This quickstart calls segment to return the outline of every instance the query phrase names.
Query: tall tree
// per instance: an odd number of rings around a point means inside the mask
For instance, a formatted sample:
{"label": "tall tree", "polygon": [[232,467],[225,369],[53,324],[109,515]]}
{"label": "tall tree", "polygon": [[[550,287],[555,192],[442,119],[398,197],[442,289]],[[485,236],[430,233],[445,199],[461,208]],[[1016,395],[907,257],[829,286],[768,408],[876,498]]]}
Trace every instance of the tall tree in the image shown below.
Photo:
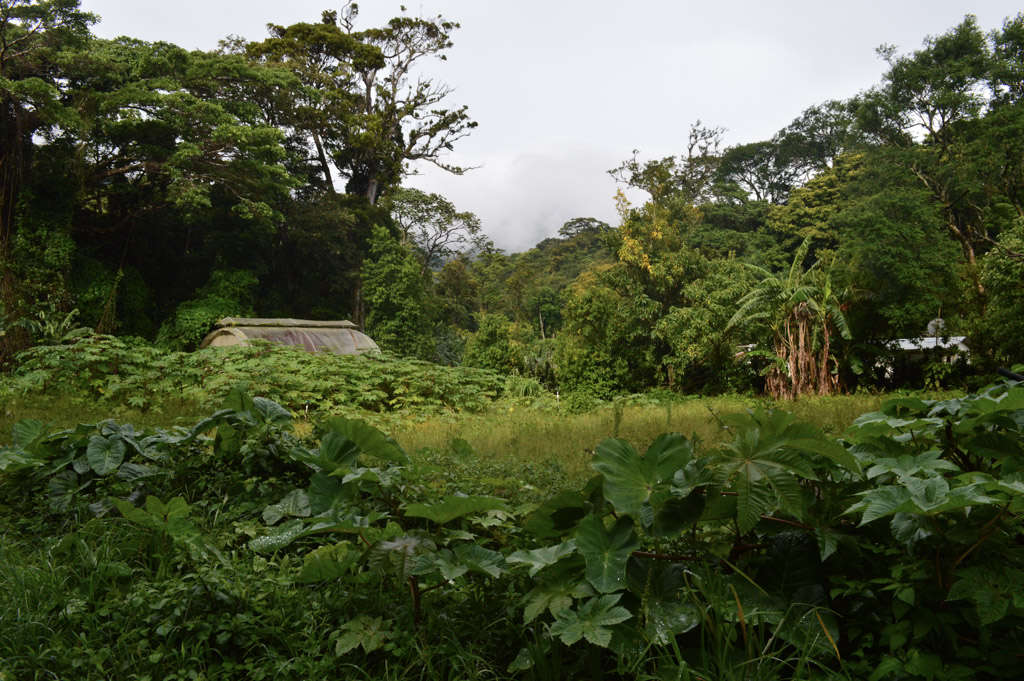
{"label": "tall tree", "polygon": [[344,134],[343,121],[355,104],[355,74],[357,68],[384,67],[384,61],[379,51],[365,45],[350,33],[338,28],[336,12],[325,12],[320,23],[297,23],[286,27],[268,23],[269,39],[244,45],[245,52],[256,61],[284,69],[298,77],[302,87],[285,90],[283,98],[273,102],[269,108],[278,123],[292,130],[304,144],[312,144],[313,164],[320,172],[318,184],[331,192],[335,191],[330,154]]}
{"label": "tall tree", "polygon": [[299,23],[287,27],[270,25],[271,38],[246,47],[252,58],[275,63],[296,72],[305,85],[300,106],[288,119],[295,128],[309,137],[325,180],[330,178],[328,158],[346,181],[346,191],[375,203],[380,195],[396,187],[408,171],[407,163],[422,160],[459,175],[466,170],[443,159],[457,141],[477,126],[468,116],[467,107],[446,106],[451,90],[447,85],[414,75],[417,67],[426,58],[446,59],[445,52],[452,47],[451,34],[459,25],[439,16],[434,19],[395,17],[383,28],[356,30],[359,5],[349,2],[341,12],[325,11],[320,24]]}
{"label": "tall tree", "polygon": [[412,247],[422,263],[422,271],[425,275],[428,268],[438,268],[458,253],[477,248],[486,237],[481,234],[481,226],[479,218],[471,212],[459,212],[452,203],[442,196],[434,193],[429,194],[413,188],[399,188],[393,192],[385,207],[389,208],[393,219],[402,232],[403,242]]}
{"label": "tall tree", "polygon": [[16,226],[16,207],[37,138],[48,135],[54,128],[74,126],[76,119],[74,113],[61,102],[63,83],[54,66],[54,57],[61,48],[87,39],[89,25],[95,20],[94,16],[79,9],[79,0],[4,0],[0,5],[0,145],[0,265],[4,269],[0,299],[9,309],[17,304],[16,283],[9,258],[11,240]]}
{"label": "tall tree", "polygon": [[985,291],[976,269],[978,245],[989,237],[984,217],[986,199],[984,186],[970,152],[992,92],[986,87],[992,62],[988,41],[973,16],[968,16],[963,22],[941,36],[927,38],[922,49],[908,55],[898,55],[894,47],[884,46],[878,50],[889,66],[882,85],[866,95],[859,110],[859,120],[864,129],[891,154],[891,161],[909,169],[942,207],[946,230],[959,244],[978,293],[984,296]]}

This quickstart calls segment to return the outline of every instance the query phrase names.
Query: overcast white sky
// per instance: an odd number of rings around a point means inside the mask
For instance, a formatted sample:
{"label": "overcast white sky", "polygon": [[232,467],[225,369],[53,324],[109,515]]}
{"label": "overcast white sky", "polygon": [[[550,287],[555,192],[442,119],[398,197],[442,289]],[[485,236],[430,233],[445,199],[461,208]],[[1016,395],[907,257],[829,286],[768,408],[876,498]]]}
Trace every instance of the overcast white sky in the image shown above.
{"label": "overcast white sky", "polygon": [[[680,154],[691,122],[726,127],[726,144],[765,140],[811,105],[833,98],[847,98],[877,83],[885,68],[874,49],[885,42],[908,52],[918,48],[927,35],[939,35],[972,13],[986,31],[997,28],[1021,7],[1010,0],[863,0],[838,3],[826,0],[712,0],[704,3],[685,0],[406,0],[409,15],[442,16],[461,24],[446,62],[432,61],[426,73],[455,88],[452,104],[466,104],[479,126],[447,159],[457,165],[481,167],[459,178],[428,168],[405,184],[446,195],[460,209],[475,212],[499,248],[521,251],[556,232],[568,218],[593,216],[615,225],[614,182],[606,173],[639,149],[643,159]],[[228,34],[255,40],[266,37],[265,25],[318,21],[323,9],[341,9],[342,1],[317,0],[82,0],[82,7],[102,17],[93,32],[105,38],[126,35],[150,41],[169,41],[186,48],[211,49]],[[365,0],[360,5],[360,28],[378,26],[400,13],[401,1]]]}

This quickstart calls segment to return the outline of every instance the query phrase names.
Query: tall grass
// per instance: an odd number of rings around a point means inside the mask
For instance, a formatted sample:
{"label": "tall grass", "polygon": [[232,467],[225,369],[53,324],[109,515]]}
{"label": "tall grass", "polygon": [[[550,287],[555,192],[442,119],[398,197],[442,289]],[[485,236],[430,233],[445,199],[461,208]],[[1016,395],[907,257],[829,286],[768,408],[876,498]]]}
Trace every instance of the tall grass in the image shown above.
{"label": "tall grass", "polygon": [[[456,419],[415,422],[409,420],[393,422],[389,432],[408,452],[458,455],[453,442],[458,439],[468,441],[480,461],[515,474],[525,466],[552,470],[565,486],[578,487],[593,475],[590,463],[593,448],[604,438],[617,436],[630,442],[642,450],[660,434],[666,432],[681,432],[689,437],[694,435],[707,447],[713,446],[727,436],[720,422],[720,415],[744,411],[765,402],[753,397],[716,397],[652,404],[623,401],[580,414],[571,414],[555,409],[535,409],[512,406],[480,415],[465,416]],[[881,395],[810,398],[774,405],[795,412],[798,417],[834,434],[842,433],[861,413],[875,410],[886,397]]]}
{"label": "tall grass", "polygon": [[113,418],[121,422],[134,424],[138,426],[167,427],[193,423],[201,417],[208,415],[209,410],[190,400],[166,400],[159,405],[143,411],[123,405],[95,402],[88,403],[81,400],[59,395],[52,396],[37,395],[8,398],[0,407],[0,442],[9,442],[12,425],[23,419],[37,419],[53,424],[58,428],[73,427],[81,423],[93,423]]}

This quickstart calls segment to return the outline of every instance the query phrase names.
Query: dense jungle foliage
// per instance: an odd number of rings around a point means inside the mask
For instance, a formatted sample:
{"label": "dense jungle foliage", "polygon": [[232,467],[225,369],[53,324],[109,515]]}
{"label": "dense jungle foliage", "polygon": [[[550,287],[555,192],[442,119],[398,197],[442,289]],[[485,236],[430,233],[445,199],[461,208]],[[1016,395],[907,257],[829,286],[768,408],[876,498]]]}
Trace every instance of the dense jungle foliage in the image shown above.
{"label": "dense jungle foliage", "polygon": [[[102,40],[89,33],[93,18],[73,0],[5,0],[0,6],[0,129],[0,244],[3,359],[10,365],[29,346],[57,342],[82,327],[172,351],[194,349],[216,319],[228,315],[355,320],[391,354],[530,377],[554,391],[597,399],[664,386],[681,392],[766,391],[776,397],[893,387],[979,387],[994,366],[1021,362],[1024,163],[1024,19],[1017,15],[987,34],[972,17],[907,54],[880,47],[887,68],[878,86],[844,100],[813,104],[770,139],[726,147],[721,129],[695,123],[680,155],[648,161],[636,155],[611,172],[623,185],[647,194],[640,206],[619,197],[620,225],[576,217],[526,253],[502,254],[485,237],[479,220],[442,197],[401,186],[411,162],[430,162],[460,174],[444,155],[476,126],[445,84],[417,76],[420,63],[449,52],[458,25],[445,19],[401,16],[378,28],[361,28],[356,4],[289,27],[270,24],[264,41],[226,40],[213,52],[129,39]],[[924,336],[967,336],[973,369],[941,352],[912,363],[887,341]]]}
{"label": "dense jungle foliage", "polygon": [[[722,129],[696,122],[680,154],[650,161],[637,154],[609,172],[621,183],[618,225],[579,216],[525,253],[506,254],[492,246],[479,219],[440,196],[402,186],[413,162],[429,162],[459,175],[445,154],[477,125],[445,84],[420,77],[420,65],[453,49],[453,21],[402,15],[377,28],[362,28],[355,3],[290,26],[270,24],[264,40],[225,39],[214,51],[188,51],[168,43],[96,38],[78,0],[0,0],[0,419],[14,424],[0,451],[0,678],[242,679],[354,677],[372,679],[1018,679],[1024,635],[1024,381],[992,382],[995,367],[1024,363],[1024,14],[987,32],[971,17],[908,54],[882,46],[882,82],[845,100],[813,104],[770,139],[727,147]],[[380,344],[382,354],[335,356],[270,345],[196,350],[216,320],[227,315],[352,320]],[[937,348],[912,358],[892,341],[926,337],[933,346],[964,335],[971,357]],[[858,418],[807,419],[814,406],[874,399]],[[955,389],[938,399],[877,394],[904,388]],[[744,393],[728,412],[692,395]],[[467,422],[501,445],[479,450],[465,437]],[[638,403],[655,419],[628,431],[627,410]],[[397,440],[418,429],[430,443],[404,449]],[[684,404],[701,424],[674,432]]]}
{"label": "dense jungle foliage", "polygon": [[110,420],[60,430],[34,418],[15,424],[12,444],[0,449],[0,674],[13,678],[311,678],[332,675],[396,679],[935,679],[1019,679],[1024,610],[1021,522],[1024,496],[1024,383],[1009,380],[962,398],[938,401],[899,397],[862,416],[838,439],[778,408],[720,416],[721,431],[709,440],[668,432],[638,446],[613,436],[597,442],[588,456],[592,478],[579,489],[528,472],[510,449],[502,476],[462,438],[411,453],[365,421],[334,415],[300,431],[288,409],[234,388],[218,410],[188,427],[140,428]]}

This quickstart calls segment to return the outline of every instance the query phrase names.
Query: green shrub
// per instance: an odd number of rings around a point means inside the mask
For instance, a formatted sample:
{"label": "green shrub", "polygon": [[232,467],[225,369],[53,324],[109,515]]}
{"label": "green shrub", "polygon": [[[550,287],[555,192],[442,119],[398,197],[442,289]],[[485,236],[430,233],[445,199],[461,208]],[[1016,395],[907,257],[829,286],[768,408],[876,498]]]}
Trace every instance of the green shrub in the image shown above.
{"label": "green shrub", "polygon": [[298,348],[258,342],[249,347],[209,348],[191,353],[168,352],[140,341],[95,335],[70,344],[33,348],[19,356],[17,369],[9,381],[12,388],[25,396],[35,394],[64,395],[90,402],[97,400],[138,409],[157,407],[163,402],[186,400],[208,408],[216,403],[226,390],[240,383],[248,385],[251,391],[279,402],[296,412],[312,410],[330,413],[366,411],[389,412],[407,409],[422,411],[480,411],[500,395],[505,379],[487,370],[442,366],[420,360],[400,359],[380,354],[354,355],[314,354]]}
{"label": "green shrub", "polygon": [[256,276],[248,270],[215,270],[211,275],[209,282],[197,291],[197,298],[179,304],[171,318],[164,322],[159,331],[155,342],[157,346],[169,350],[186,351],[196,349],[218,319],[229,316],[252,316],[255,293],[258,283]]}

